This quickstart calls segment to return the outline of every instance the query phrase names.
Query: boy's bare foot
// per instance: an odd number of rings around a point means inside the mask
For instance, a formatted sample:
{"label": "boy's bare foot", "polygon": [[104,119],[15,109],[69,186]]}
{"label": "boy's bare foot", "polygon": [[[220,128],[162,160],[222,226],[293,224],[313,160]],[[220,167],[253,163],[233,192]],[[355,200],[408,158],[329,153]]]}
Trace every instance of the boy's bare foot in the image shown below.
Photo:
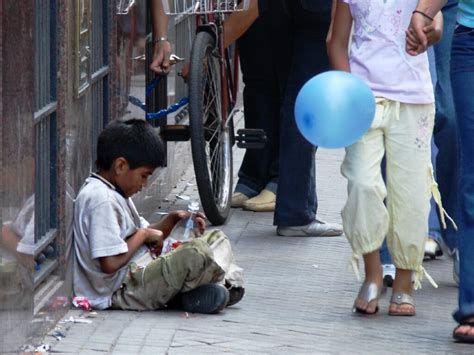
{"label": "boy's bare foot", "polygon": [[412,295],[413,288],[412,283],[412,270],[405,270],[396,268],[396,276],[393,285],[393,292],[389,309],[389,315],[396,316],[414,316],[416,313],[416,311]]}

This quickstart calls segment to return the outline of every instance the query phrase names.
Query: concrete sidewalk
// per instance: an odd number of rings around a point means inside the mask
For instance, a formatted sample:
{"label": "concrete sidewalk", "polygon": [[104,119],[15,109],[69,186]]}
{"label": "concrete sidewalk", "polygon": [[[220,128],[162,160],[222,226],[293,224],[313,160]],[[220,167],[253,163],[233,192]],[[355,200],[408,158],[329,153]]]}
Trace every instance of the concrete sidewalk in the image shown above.
{"label": "concrete sidewalk", "polygon": [[[450,315],[457,303],[457,291],[453,281],[451,261],[446,257],[426,263],[425,267],[441,287],[434,289],[424,280],[422,290],[416,292],[417,317],[391,317],[387,316],[389,293],[382,298],[380,313],[371,318],[352,315],[351,310],[359,285],[352,271],[348,269],[350,247],[344,237],[324,238],[277,237],[272,223],[273,213],[254,213],[235,209],[223,229],[232,240],[238,262],[245,270],[246,284],[246,296],[241,302],[218,315],[188,315],[175,311],[145,312],[100,311],[90,324],[69,323],[59,324],[66,337],[59,342],[48,336],[44,341],[51,344],[53,352],[81,354],[109,353],[118,354],[205,354],[209,353],[262,354],[333,353],[474,353],[473,346],[453,343],[451,334],[455,324]],[[346,184],[339,172],[343,151],[320,150],[317,155],[319,214],[320,219],[340,222],[340,212],[346,195]],[[186,200],[175,199],[175,195],[197,195],[196,186],[192,185],[193,173],[190,168],[170,197],[169,208],[176,209],[186,207]],[[235,160],[234,176],[241,162],[243,151],[237,150]],[[73,310],[65,318],[78,317],[82,312]]]}

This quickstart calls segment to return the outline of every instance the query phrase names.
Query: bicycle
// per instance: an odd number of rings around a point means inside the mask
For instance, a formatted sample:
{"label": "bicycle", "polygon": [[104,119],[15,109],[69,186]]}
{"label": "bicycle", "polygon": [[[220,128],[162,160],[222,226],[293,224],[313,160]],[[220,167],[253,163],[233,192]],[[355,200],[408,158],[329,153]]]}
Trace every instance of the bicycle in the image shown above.
{"label": "bicycle", "polygon": [[229,215],[233,183],[232,146],[236,140],[240,148],[257,148],[263,139],[262,132],[252,132],[252,130],[239,130],[239,137],[234,137],[233,117],[238,111],[235,106],[238,92],[239,70],[238,50],[232,52],[224,48],[223,23],[225,15],[235,11],[245,10],[248,6],[248,0],[239,1],[223,0],[162,0],[165,12],[169,15],[186,16],[184,15],[197,16],[197,28],[191,51],[188,81],[189,99],[188,109],[189,113],[189,133],[196,181],[202,206],[207,217],[213,225],[222,225]]}

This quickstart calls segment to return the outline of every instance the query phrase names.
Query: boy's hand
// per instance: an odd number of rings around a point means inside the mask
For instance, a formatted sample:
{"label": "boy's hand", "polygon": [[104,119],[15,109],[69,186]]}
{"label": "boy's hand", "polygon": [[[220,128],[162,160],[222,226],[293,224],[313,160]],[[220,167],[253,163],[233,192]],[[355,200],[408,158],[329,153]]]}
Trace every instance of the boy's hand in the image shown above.
{"label": "boy's hand", "polygon": [[[170,213],[161,220],[160,222],[153,226],[153,228],[157,229],[163,232],[164,236],[164,240],[169,235],[171,231],[174,227],[179,221],[188,217],[189,216],[189,212],[183,210],[179,210]],[[198,224],[198,229],[201,234],[204,232],[206,223],[205,222],[206,216],[202,213],[198,211],[196,220]]]}
{"label": "boy's hand", "polygon": [[161,252],[161,248],[162,250],[164,236],[162,231],[150,228],[145,228],[146,233],[145,236],[145,243],[154,254],[159,255]]}
{"label": "boy's hand", "polygon": [[[196,220],[200,234],[202,234],[204,233],[206,224],[205,219],[206,219],[205,215],[201,212],[197,212],[196,215]],[[189,212],[181,210],[182,211],[176,211],[179,219],[177,220],[185,219],[189,217]]]}

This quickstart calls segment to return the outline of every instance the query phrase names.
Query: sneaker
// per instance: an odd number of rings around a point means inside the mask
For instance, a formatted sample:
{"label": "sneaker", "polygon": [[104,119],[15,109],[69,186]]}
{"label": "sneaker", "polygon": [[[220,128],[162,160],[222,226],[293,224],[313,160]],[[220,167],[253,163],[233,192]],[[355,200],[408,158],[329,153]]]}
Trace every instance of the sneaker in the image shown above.
{"label": "sneaker", "polygon": [[268,190],[264,189],[256,196],[252,198],[246,200],[243,204],[243,209],[257,212],[271,212],[275,210],[276,199],[276,195],[272,192]]}
{"label": "sneaker", "polygon": [[424,252],[424,256],[428,258],[435,259],[435,258],[443,255],[443,252],[438,242],[433,239],[429,237],[428,237],[425,243]]}
{"label": "sneaker", "polygon": [[184,311],[193,313],[214,314],[219,312],[226,307],[229,301],[229,292],[222,284],[209,284],[200,286],[193,290],[181,294],[181,309]]}
{"label": "sneaker", "polygon": [[310,237],[331,236],[338,236],[342,235],[343,231],[342,227],[338,224],[333,223],[329,223],[322,221],[316,219],[316,220],[312,222],[307,225],[299,226],[283,227],[277,226],[277,235],[282,236],[306,236]]}
{"label": "sneaker", "polygon": [[383,278],[383,282],[384,286],[388,287],[392,287],[394,279],[395,279],[396,269],[394,264],[383,264],[382,267]]}
{"label": "sneaker", "polygon": [[232,194],[231,203],[231,207],[234,208],[239,208],[243,207],[244,202],[250,199],[249,198],[249,197],[244,194],[239,192],[236,192]]}
{"label": "sneaker", "polygon": [[229,307],[241,301],[245,293],[245,288],[241,287],[234,287],[229,289],[228,288],[229,294],[229,300],[226,306],[227,307]]}

